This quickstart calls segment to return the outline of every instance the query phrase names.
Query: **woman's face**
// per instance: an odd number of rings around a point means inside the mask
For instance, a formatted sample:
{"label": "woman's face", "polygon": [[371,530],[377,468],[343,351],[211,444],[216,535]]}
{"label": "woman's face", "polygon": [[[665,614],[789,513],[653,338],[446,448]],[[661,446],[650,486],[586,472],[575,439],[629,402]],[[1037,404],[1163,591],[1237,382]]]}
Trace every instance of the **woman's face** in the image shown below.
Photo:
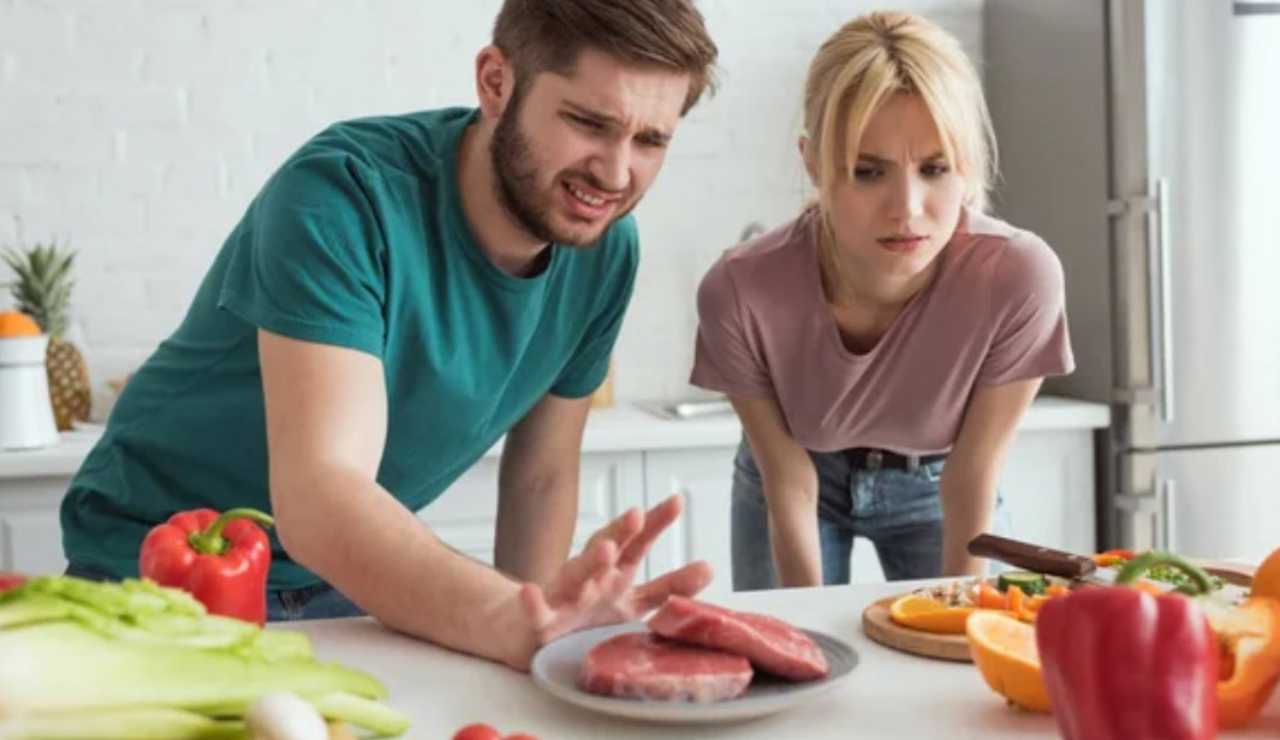
{"label": "woman's face", "polygon": [[851,273],[908,279],[925,273],[936,255],[946,246],[957,226],[967,184],[946,157],[939,131],[920,96],[901,92],[892,96],[871,116],[864,131],[852,177],[837,176],[828,197],[838,257],[851,268]]}

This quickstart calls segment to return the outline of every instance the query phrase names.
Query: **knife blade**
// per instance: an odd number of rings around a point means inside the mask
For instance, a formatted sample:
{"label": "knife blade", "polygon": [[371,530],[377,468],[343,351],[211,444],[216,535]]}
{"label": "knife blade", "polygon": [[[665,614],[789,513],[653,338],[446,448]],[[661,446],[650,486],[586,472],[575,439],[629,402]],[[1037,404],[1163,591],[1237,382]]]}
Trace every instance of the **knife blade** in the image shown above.
{"label": "knife blade", "polygon": [[[1004,537],[983,533],[974,538],[968,543],[967,550],[971,555],[992,559],[1034,572],[1061,577],[1077,582],[1101,585],[1114,585],[1118,572],[1116,568],[1098,566],[1091,558]],[[1142,580],[1164,591],[1171,591],[1175,587],[1171,584],[1143,578]]]}

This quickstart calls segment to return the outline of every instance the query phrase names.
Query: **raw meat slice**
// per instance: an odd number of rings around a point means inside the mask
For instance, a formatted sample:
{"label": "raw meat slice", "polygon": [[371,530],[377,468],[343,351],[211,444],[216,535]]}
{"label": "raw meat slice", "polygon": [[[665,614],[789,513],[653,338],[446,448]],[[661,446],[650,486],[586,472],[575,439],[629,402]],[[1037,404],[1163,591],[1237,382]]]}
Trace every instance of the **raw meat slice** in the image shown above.
{"label": "raw meat slice", "polygon": [[634,632],[616,636],[597,645],[588,652],[579,675],[580,686],[588,692],[619,697],[669,701],[712,702],[738,697],[747,687],[753,674],[750,664],[745,658],[718,650],[708,649],[670,641],[648,632]]}
{"label": "raw meat slice", "polygon": [[827,675],[829,669],[825,656],[811,638],[786,622],[766,615],[739,612],[681,596],[672,596],[648,619],[648,627],[661,636],[682,642],[723,650],[746,657],[756,668],[787,679],[799,681],[821,678]]}

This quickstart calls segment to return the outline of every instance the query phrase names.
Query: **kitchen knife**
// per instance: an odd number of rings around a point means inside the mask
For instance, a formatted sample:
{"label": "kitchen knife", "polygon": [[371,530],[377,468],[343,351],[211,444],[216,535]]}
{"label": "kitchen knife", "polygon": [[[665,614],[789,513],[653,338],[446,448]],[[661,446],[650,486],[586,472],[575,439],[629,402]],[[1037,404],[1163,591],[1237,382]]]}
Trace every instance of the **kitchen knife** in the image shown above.
{"label": "kitchen knife", "polygon": [[[1011,539],[984,533],[972,539],[967,546],[968,552],[973,556],[993,559],[1034,572],[1066,578],[1074,581],[1104,585],[1113,585],[1118,574],[1118,569],[1098,566],[1091,558]],[[1173,590],[1174,585],[1145,578],[1141,579],[1165,591]]]}

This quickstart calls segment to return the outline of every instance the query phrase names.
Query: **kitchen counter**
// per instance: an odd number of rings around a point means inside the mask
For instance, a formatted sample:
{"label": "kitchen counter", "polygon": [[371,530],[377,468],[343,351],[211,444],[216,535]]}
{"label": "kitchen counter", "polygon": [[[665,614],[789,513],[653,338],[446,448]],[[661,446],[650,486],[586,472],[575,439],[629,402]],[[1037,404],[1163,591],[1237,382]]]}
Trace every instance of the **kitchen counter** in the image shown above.
{"label": "kitchen counter", "polygon": [[[683,420],[664,419],[625,402],[615,407],[591,411],[584,437],[583,452],[587,453],[642,449],[655,450],[682,449],[736,445],[742,433],[736,416],[730,413]],[[74,431],[61,434],[60,443],[47,448],[27,451],[0,451],[0,479],[40,476],[72,475],[101,435],[102,426],[87,425]],[[1106,427],[1110,422],[1109,408],[1105,405],[1063,398],[1047,396],[1036,399],[1018,427],[1020,431],[1097,428]],[[501,439],[484,456],[496,457],[502,449]]]}
{"label": "kitchen counter", "polygon": [[[489,662],[445,650],[386,630],[370,619],[330,620],[289,624],[311,635],[320,659],[335,659],[373,673],[391,689],[389,703],[413,717],[408,738],[446,739],[466,723],[488,722],[504,733],[531,732],[542,740],[656,738],[755,738],[764,739],[881,738],[900,740],[920,738],[981,739],[1058,737],[1052,717],[1012,709],[988,688],[974,666],[917,657],[886,648],[862,636],[859,614],[873,600],[915,588],[915,582],[890,583],[730,594],[716,600],[729,607],[766,613],[842,638],[851,644],[861,660],[844,684],[806,704],[758,720],[711,726],[650,724],[611,718],[569,705],[543,692],[528,676]],[[1278,690],[1263,715],[1247,730],[1220,734],[1221,738],[1275,738],[1280,736],[1280,694]]]}

